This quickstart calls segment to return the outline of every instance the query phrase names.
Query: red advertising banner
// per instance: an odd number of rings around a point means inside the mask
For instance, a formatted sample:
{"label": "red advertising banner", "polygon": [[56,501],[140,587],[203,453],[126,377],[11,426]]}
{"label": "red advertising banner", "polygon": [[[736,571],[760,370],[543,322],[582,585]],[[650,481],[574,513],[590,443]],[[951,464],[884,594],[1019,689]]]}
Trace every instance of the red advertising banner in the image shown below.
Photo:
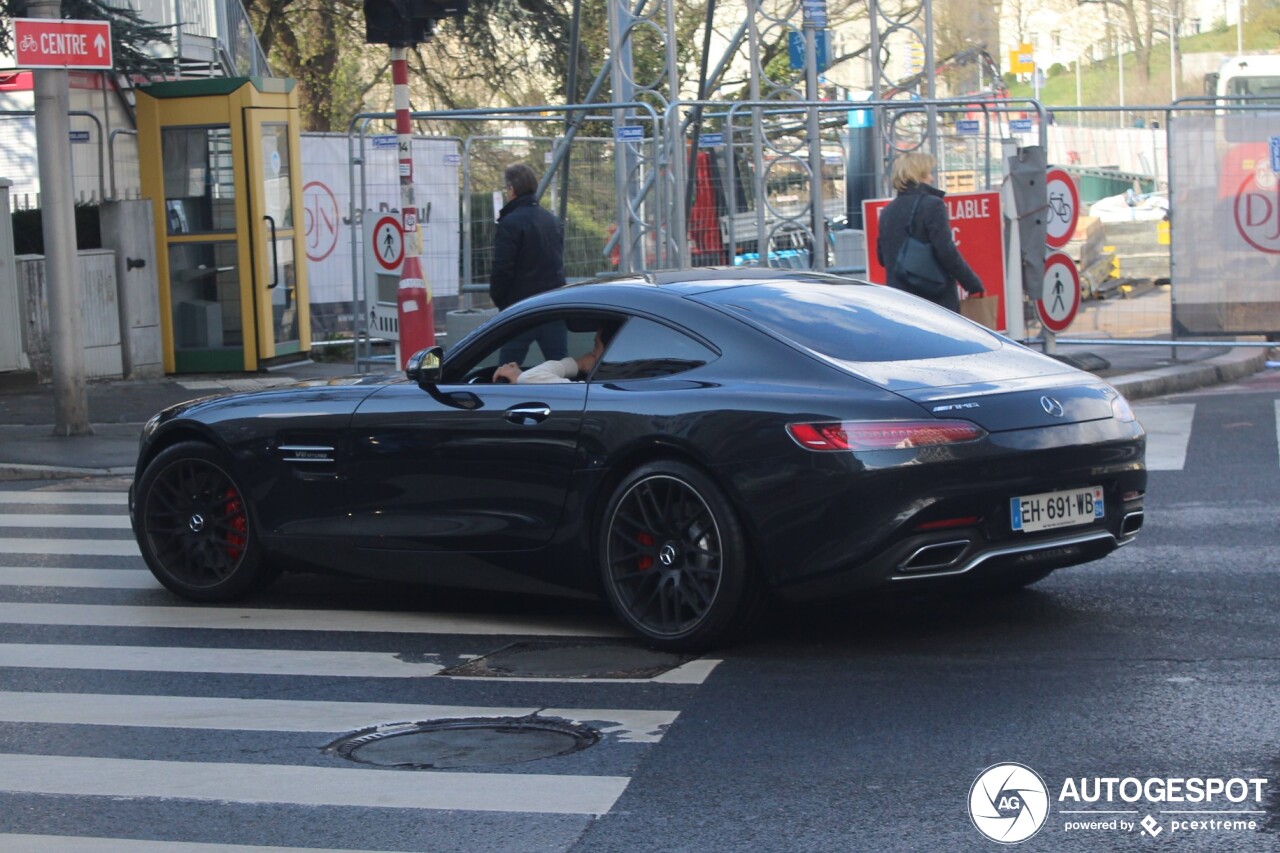
{"label": "red advertising banner", "polygon": [[14,63],[19,69],[44,68],[112,69],[113,63],[109,22],[37,18],[13,18]]}
{"label": "red advertising banner", "polygon": [[[954,241],[961,254],[983,283],[987,296],[998,298],[997,329],[1006,330],[1004,298],[1003,227],[998,190],[972,193],[950,194],[945,197]],[[863,218],[867,243],[867,279],[878,284],[886,283],[885,269],[878,259],[876,249],[879,232],[879,214],[892,199],[878,199],[863,201]]]}

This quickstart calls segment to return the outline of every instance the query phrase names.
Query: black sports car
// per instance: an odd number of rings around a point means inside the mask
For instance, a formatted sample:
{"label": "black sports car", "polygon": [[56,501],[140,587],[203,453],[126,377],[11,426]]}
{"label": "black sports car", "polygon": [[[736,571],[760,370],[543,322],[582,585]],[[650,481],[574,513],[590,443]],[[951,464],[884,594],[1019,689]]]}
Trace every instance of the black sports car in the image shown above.
{"label": "black sports car", "polygon": [[[193,401],[160,412],[145,428],[129,507],[142,554],[161,584],[192,601],[226,601],[259,589],[284,569],[301,568],[468,587],[603,594],[625,624],[657,647],[698,650],[725,638],[770,596],[818,599],[876,586],[920,587],[942,581],[1006,587],[1033,583],[1053,570],[1102,557],[1135,537],[1143,519],[1145,433],[1122,396],[1105,382],[1004,338],[943,309],[893,289],[817,274],[764,269],[703,269],[607,278],[546,293],[509,308],[444,352],[438,347],[415,354],[403,376],[359,377]],[[500,365],[538,366],[544,345],[566,374],[582,380],[495,382]]]}

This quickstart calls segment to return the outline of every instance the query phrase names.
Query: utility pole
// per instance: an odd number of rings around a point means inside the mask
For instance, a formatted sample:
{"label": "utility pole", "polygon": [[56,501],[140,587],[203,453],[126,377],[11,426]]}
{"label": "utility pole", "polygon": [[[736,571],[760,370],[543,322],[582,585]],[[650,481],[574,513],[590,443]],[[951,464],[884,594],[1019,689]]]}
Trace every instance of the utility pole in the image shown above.
{"label": "utility pole", "polygon": [[[86,374],[83,350],[83,332],[74,210],[68,112],[70,107],[67,69],[43,69],[33,70],[37,138],[39,142],[38,158],[44,243],[46,290],[50,320],[51,355],[54,391],[54,434],[61,436],[86,435],[94,433],[88,418]],[[28,7],[28,18],[61,18],[60,0],[32,0]]]}

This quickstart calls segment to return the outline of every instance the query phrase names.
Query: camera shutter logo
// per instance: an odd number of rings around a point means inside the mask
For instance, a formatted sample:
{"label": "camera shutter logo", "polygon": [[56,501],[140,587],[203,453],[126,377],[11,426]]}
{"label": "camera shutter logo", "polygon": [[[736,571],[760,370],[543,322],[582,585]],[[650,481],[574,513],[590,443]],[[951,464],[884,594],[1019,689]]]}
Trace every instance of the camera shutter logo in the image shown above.
{"label": "camera shutter logo", "polygon": [[1004,844],[1015,844],[1031,838],[1042,828],[1048,816],[1049,802],[1047,788],[1042,778],[1031,768],[1015,763],[1001,763],[989,767],[975,779],[969,793],[969,814],[976,828],[989,839]]}

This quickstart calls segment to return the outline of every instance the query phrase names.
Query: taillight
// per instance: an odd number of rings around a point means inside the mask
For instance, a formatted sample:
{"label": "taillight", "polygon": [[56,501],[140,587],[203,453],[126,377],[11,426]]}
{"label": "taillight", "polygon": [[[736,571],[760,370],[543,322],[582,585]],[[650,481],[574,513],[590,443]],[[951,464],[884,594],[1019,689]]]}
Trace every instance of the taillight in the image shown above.
{"label": "taillight", "polygon": [[979,440],[987,435],[985,430],[971,422],[959,420],[921,420],[917,421],[849,421],[788,424],[787,433],[801,446],[812,451],[858,451],[892,449],[901,449],[962,443]]}

